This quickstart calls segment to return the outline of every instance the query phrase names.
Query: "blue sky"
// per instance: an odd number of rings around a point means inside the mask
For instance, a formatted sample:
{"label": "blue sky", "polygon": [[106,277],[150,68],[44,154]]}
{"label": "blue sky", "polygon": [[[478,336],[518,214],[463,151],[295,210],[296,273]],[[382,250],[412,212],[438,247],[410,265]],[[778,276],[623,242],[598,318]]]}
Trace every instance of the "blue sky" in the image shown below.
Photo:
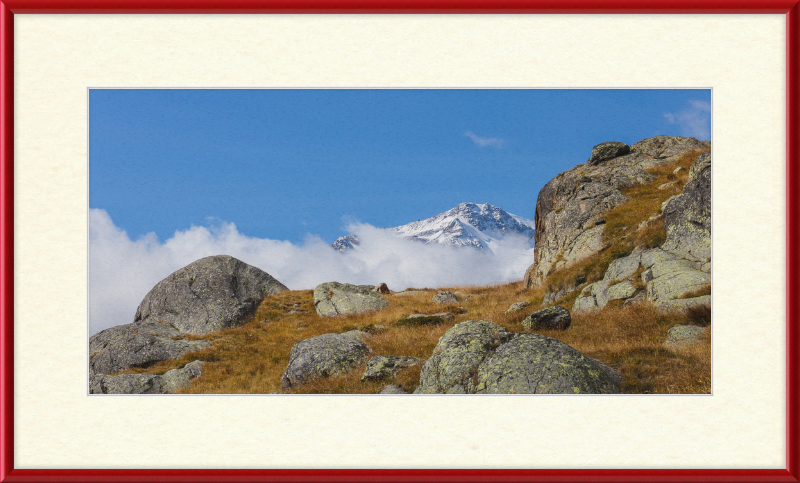
{"label": "blue sky", "polygon": [[[463,202],[490,203],[522,217],[533,219],[538,191],[555,175],[587,160],[594,145],[607,141],[635,142],[659,134],[692,136],[708,140],[710,129],[710,90],[461,90],[91,90],[89,94],[89,334],[112,326],[131,323],[138,304],[153,286],[174,271],[204,256],[228,254],[265,271],[295,291],[332,281],[362,284],[387,283],[392,291],[412,287],[444,287],[503,283],[521,279],[534,257],[528,241],[510,238],[487,253],[409,242],[377,228],[397,226],[436,215]],[[339,236],[355,232],[363,242],[360,249],[342,255],[328,245]]]}
{"label": "blue sky", "polygon": [[93,90],[89,91],[90,173],[90,208],[102,209],[134,240],[153,231],[161,241],[191,227],[234,223],[242,235],[300,243],[309,233],[329,242],[346,233],[346,220],[357,220],[378,227],[391,227],[432,216],[465,201],[493,204],[520,216],[533,218],[538,190],[555,175],[587,160],[593,145],[607,141],[635,142],[659,134],[710,138],[710,90],[485,90],[481,89],[407,90]]}

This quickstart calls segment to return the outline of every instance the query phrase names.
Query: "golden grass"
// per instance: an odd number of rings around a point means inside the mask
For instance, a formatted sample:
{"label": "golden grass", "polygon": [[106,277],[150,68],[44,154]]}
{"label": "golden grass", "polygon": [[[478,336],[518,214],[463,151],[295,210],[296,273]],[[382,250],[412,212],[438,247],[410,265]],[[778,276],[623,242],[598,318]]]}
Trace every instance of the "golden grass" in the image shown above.
{"label": "golden grass", "polygon": [[[386,326],[365,340],[373,355],[429,357],[442,334],[458,322],[471,319],[493,321],[514,332],[524,332],[522,320],[541,305],[543,289],[527,290],[518,282],[493,286],[450,287],[442,289],[469,295],[483,294],[460,304],[464,313],[456,315],[456,319],[439,325],[396,327],[396,322],[413,313],[435,313],[457,308],[432,303],[431,298],[436,291],[404,296],[387,295],[390,306],[379,312],[343,317],[321,318],[313,311],[313,291],[291,291],[266,297],[254,315],[243,326],[204,336],[213,342],[212,348],[189,354],[176,361],[163,361],[145,368],[137,368],[126,372],[162,373],[197,359],[208,361],[201,377],[194,379],[186,393],[223,394],[280,392],[280,378],[288,363],[290,349],[294,343],[321,334],[377,325]],[[598,312],[573,315],[571,327],[565,331],[536,331],[565,342],[579,351],[620,370],[623,376],[622,391],[631,393],[710,393],[710,346],[708,342],[679,351],[666,350],[662,347],[669,327],[690,322],[684,314],[661,314],[648,304],[623,308],[610,307]],[[287,392],[309,394],[375,394],[392,382],[411,392],[417,387],[422,364],[403,370],[394,380],[360,382],[365,363],[348,373],[316,380]],[[527,301],[533,304],[529,309],[511,314],[505,313],[511,303]],[[294,303],[301,303],[304,314],[288,314]]]}

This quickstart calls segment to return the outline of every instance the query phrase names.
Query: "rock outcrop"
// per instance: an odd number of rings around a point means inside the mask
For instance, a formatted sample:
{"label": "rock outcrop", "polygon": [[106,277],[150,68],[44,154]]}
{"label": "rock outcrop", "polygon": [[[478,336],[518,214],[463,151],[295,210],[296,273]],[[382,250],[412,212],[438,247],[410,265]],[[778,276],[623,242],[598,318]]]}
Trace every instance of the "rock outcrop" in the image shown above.
{"label": "rock outcrop", "polygon": [[595,147],[598,153],[591,156],[590,161],[560,174],[544,186],[538,195],[535,214],[535,245],[534,262],[525,273],[524,286],[531,287],[538,285],[554,270],[570,266],[601,251],[605,246],[603,239],[605,219],[604,214],[628,201],[627,196],[622,193],[622,189],[644,184],[656,179],[645,170],[674,162],[678,157],[691,150],[710,147],[710,143],[683,137],[656,136],[633,144],[627,154],[617,154],[625,151],[621,145],[604,143]]}
{"label": "rock outcrop", "polygon": [[98,374],[92,377],[90,384],[90,394],[170,394],[189,387],[190,381],[202,374],[203,361],[194,361],[179,369],[173,369],[162,375],[150,374],[123,374],[115,376],[103,374]]}
{"label": "rock outcrop", "polygon": [[289,290],[284,285],[265,272],[228,255],[220,255],[200,259],[173,273],[153,287],[140,304],[134,318],[134,325],[155,322],[168,322],[184,333],[199,335],[217,331],[237,325],[246,317],[252,314],[265,296]]}
{"label": "rock outcrop", "polygon": [[314,301],[317,314],[323,317],[333,317],[343,315],[348,315],[381,310],[389,305],[382,295],[374,291],[374,286],[360,286],[336,282],[329,282],[318,285],[314,290]]}
{"label": "rock outcrop", "polygon": [[586,393],[599,394],[618,393],[620,377],[615,370],[583,355],[563,342],[537,334],[511,333],[501,326],[489,321],[470,320],[455,325],[441,337],[432,355],[423,366],[418,387],[415,393],[476,394],[504,394],[519,393],[542,394],[571,394]]}
{"label": "rock outcrop", "polygon": [[711,247],[711,158],[710,153],[702,153],[689,170],[689,180],[685,186],[683,193],[671,199],[666,205],[663,211],[667,236],[666,242],[661,246],[665,250],[676,253],[689,260],[700,262],[705,271],[710,271]]}
{"label": "rock outcrop", "polygon": [[343,334],[337,334],[329,333],[303,340],[294,344],[291,349],[289,363],[281,379],[281,386],[283,390],[296,387],[314,379],[344,373],[365,362],[370,351],[367,345],[357,338]]}
{"label": "rock outcrop", "polygon": [[[679,310],[711,301],[709,296],[685,299],[681,299],[686,295],[709,286],[711,282],[711,274],[701,269],[707,264],[680,258],[680,254],[663,250],[659,247],[647,250],[635,252],[628,256],[620,258],[612,262],[607,270],[603,279],[588,285],[582,289],[572,308],[573,312],[578,312],[604,308],[611,300],[628,300],[640,296],[666,310]],[[633,276],[642,269],[639,281]],[[637,290],[636,284],[645,288]]]}
{"label": "rock outcrop", "polygon": [[89,365],[90,376],[113,373],[139,366],[150,364],[158,361],[178,359],[187,353],[201,350],[211,346],[211,343],[203,340],[184,340],[183,333],[169,323],[153,322],[130,324],[112,327],[102,331],[92,336],[89,341],[90,360]]}

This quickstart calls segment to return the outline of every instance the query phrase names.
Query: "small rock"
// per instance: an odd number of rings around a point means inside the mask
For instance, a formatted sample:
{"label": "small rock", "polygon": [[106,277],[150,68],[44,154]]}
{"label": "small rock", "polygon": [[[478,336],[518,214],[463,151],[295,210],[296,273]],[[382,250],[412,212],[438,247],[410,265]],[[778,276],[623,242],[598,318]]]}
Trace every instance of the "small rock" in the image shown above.
{"label": "small rock", "polygon": [[403,319],[401,319],[394,325],[399,327],[406,326],[414,326],[435,325],[449,321],[454,320],[455,316],[449,312],[439,313],[430,315],[424,314],[413,314]]}
{"label": "small rock", "polygon": [[346,332],[342,333],[342,335],[353,337],[361,341],[363,341],[368,338],[372,336],[373,335],[369,333],[361,330],[351,330]]}
{"label": "small rock", "polygon": [[373,291],[373,286],[358,286],[334,282],[317,285],[314,291],[315,308],[318,314],[323,317],[331,317],[341,315],[347,315],[380,310],[390,305],[381,295]]}
{"label": "small rock", "polygon": [[290,352],[289,363],[281,379],[281,386],[283,390],[298,386],[313,379],[346,372],[361,364],[367,359],[370,349],[361,341],[354,337],[342,334],[329,333],[306,339],[294,344]]}
{"label": "small rock", "polygon": [[674,171],[673,169],[673,174],[677,175],[678,174],[686,170],[685,169],[685,168],[678,166]]}
{"label": "small rock", "polygon": [[592,166],[597,165],[607,160],[630,153],[630,146],[620,142],[604,142],[593,147],[591,157],[587,160],[588,164]]}
{"label": "small rock", "polygon": [[671,187],[675,185],[675,182],[673,181],[674,182],[670,182],[659,185],[657,189],[659,190],[663,190]]}
{"label": "small rock", "polygon": [[668,348],[677,348],[692,344],[701,341],[704,328],[690,325],[680,325],[672,327],[668,331],[668,336],[664,344]]}
{"label": "small rock", "polygon": [[292,310],[287,313],[292,315],[304,313],[304,311],[296,310]]}
{"label": "small rock", "polygon": [[566,330],[569,326],[571,322],[571,317],[569,311],[565,308],[561,306],[554,306],[534,312],[523,320],[523,325],[527,330],[538,329],[549,329]]}
{"label": "small rock", "polygon": [[364,373],[361,379],[362,381],[373,380],[377,380],[391,378],[395,376],[402,370],[420,363],[422,359],[411,357],[374,356],[368,362]]}
{"label": "small rock", "polygon": [[531,305],[531,303],[529,302],[524,301],[522,302],[518,302],[513,304],[507,309],[506,313],[513,313],[521,311],[525,309]]}
{"label": "small rock", "polygon": [[300,303],[295,303],[293,306],[293,307],[298,308],[302,306],[302,304]]}
{"label": "small rock", "polygon": [[376,293],[387,294],[391,293],[391,292],[386,283],[382,283],[378,285],[373,289]]}
{"label": "small rock", "polygon": [[454,304],[459,302],[459,298],[451,292],[447,291],[442,291],[444,292],[440,292],[433,296],[432,301],[436,303],[443,304]]}
{"label": "small rock", "polygon": [[378,394],[409,394],[409,393],[405,391],[399,386],[394,384],[391,384],[387,386]]}

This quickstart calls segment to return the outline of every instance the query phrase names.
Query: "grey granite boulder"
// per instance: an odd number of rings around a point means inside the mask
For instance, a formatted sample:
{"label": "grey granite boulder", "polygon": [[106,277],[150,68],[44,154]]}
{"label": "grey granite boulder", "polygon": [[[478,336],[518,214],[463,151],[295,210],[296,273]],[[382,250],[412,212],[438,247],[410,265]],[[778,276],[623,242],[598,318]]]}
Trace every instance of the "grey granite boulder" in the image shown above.
{"label": "grey granite boulder", "polygon": [[472,378],[477,372],[477,368],[491,350],[508,341],[514,336],[502,326],[489,321],[468,320],[455,325],[441,336],[431,357],[424,363],[420,378],[420,384],[414,393],[474,393],[476,389],[476,381]]}
{"label": "grey granite boulder", "polygon": [[281,379],[281,386],[283,390],[299,386],[311,380],[347,372],[366,361],[370,350],[366,344],[354,337],[343,334],[335,334],[329,333],[303,340],[294,344],[291,349],[289,363]]}
{"label": "grey granite boulder", "polygon": [[173,369],[162,375],[150,374],[123,374],[115,376],[103,374],[98,374],[93,377],[90,383],[90,394],[171,394],[183,389],[188,389],[191,380],[202,375],[203,361],[194,361],[179,369]]}
{"label": "grey granite boulder", "polygon": [[537,334],[518,334],[513,340],[501,346],[480,364],[477,374],[478,385],[475,393],[506,394],[618,394],[621,378],[617,371],[596,360],[587,357],[568,345],[555,339]]}
{"label": "grey granite boulder", "polygon": [[422,359],[411,357],[374,356],[368,362],[364,373],[361,379],[362,381],[373,380],[378,380],[392,378],[404,369],[411,367],[422,362]]}
{"label": "grey granite boulder", "polygon": [[202,340],[187,340],[183,338],[184,334],[169,323],[149,322],[148,323],[130,324],[112,327],[102,331],[90,337],[89,346],[90,356],[89,367],[90,375],[115,373],[136,366],[141,366],[160,361],[178,359],[187,353],[201,350],[211,346],[210,342]]}
{"label": "grey granite boulder", "polygon": [[459,298],[453,293],[448,291],[442,291],[433,296],[432,299],[433,302],[441,304],[455,304],[459,302]]}
{"label": "grey granite boulder", "polygon": [[545,329],[566,330],[569,326],[571,322],[571,317],[569,311],[565,308],[561,306],[554,306],[531,313],[523,321],[523,326],[528,330]]}
{"label": "grey granite boulder", "polygon": [[701,341],[705,329],[701,327],[689,325],[677,325],[679,326],[674,326],[668,330],[668,336],[664,344],[668,348],[673,349],[682,347],[696,343]]}
{"label": "grey granite boulder", "polygon": [[458,324],[446,332],[440,339],[432,355],[423,366],[418,387],[414,394],[495,394],[499,393],[570,394],[584,393],[603,394],[618,393],[620,377],[616,371],[598,361],[588,358],[569,346],[555,339],[536,334],[513,334],[493,322],[472,320]]}
{"label": "grey granite boulder", "polygon": [[227,255],[220,255],[200,259],[173,273],[153,287],[144,298],[137,309],[134,319],[135,324],[154,322],[169,322],[182,332],[196,335],[214,332],[240,324],[244,318],[252,314],[265,296],[289,290],[266,272]]}
{"label": "grey granite boulder", "polygon": [[589,165],[597,165],[607,160],[630,153],[630,146],[621,142],[604,142],[593,147],[591,156],[587,161]]}
{"label": "grey granite boulder", "polygon": [[323,317],[333,317],[341,315],[348,315],[381,310],[389,305],[382,295],[374,291],[374,286],[358,286],[350,284],[335,282],[329,282],[318,285],[314,290],[314,301],[317,314]]}
{"label": "grey granite boulder", "polygon": [[506,311],[506,313],[515,313],[523,310],[530,306],[532,304],[529,302],[524,301],[522,302],[518,302],[511,305]]}

